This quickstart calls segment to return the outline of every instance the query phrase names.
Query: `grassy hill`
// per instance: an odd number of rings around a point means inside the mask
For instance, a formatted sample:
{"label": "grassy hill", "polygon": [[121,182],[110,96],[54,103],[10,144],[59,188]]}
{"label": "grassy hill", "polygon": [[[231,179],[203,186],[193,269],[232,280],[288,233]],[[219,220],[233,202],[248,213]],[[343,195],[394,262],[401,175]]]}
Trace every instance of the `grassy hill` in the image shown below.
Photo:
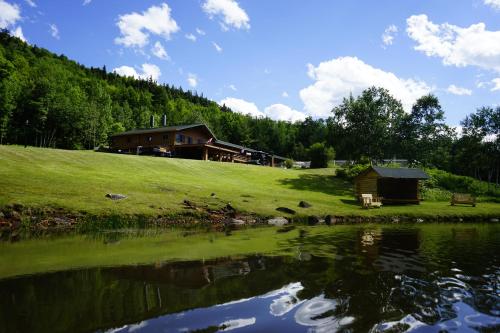
{"label": "grassy hill", "polygon": [[[376,210],[363,210],[354,200],[350,183],[335,177],[333,169],[302,170],[289,170],[266,167],[225,163],[97,153],[92,151],[73,151],[14,146],[0,146],[0,206],[17,203],[30,207],[54,207],[100,215],[115,214],[144,214],[154,216],[185,211],[183,201],[187,199],[201,205],[206,204],[212,207],[221,207],[230,202],[236,209],[261,215],[284,215],[275,209],[281,206],[292,208],[302,215],[439,215],[500,214],[500,204],[490,203],[481,203],[476,207],[452,207],[445,201],[425,201],[420,205],[386,206]],[[128,196],[126,200],[114,201],[105,198],[105,193],[120,193]],[[299,208],[298,203],[302,200],[312,203],[312,208]]]}

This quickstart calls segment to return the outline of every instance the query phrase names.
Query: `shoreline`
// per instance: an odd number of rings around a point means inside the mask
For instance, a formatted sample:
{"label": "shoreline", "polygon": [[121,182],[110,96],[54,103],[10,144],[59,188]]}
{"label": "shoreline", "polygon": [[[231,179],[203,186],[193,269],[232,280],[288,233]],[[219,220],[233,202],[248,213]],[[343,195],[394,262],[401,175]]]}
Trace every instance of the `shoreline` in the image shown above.
{"label": "shoreline", "polygon": [[88,212],[72,212],[63,208],[46,207],[40,208],[27,207],[19,204],[8,205],[0,208],[0,241],[18,241],[26,236],[31,237],[59,234],[63,235],[75,232],[79,234],[125,229],[175,228],[187,230],[215,231],[228,233],[232,230],[262,226],[306,225],[310,226],[319,225],[380,224],[454,223],[498,223],[500,218],[499,214],[476,214],[468,212],[461,214],[379,214],[375,215],[347,214],[308,215],[300,214],[284,214],[272,216],[249,212],[238,211],[229,204],[219,209],[211,209],[206,206],[200,207],[185,199],[184,204],[185,211],[154,215],[140,214],[92,214]]}

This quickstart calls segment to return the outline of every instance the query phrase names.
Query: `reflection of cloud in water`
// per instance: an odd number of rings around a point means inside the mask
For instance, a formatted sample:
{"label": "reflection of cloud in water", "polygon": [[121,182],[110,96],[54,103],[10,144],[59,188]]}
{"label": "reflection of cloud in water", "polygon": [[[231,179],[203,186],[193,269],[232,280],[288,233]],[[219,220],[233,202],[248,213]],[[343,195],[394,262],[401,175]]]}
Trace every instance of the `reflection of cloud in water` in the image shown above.
{"label": "reflection of cloud in water", "polygon": [[222,331],[229,331],[235,329],[253,325],[256,323],[256,319],[257,318],[253,317],[251,318],[241,319],[237,319],[231,320],[224,322],[219,325],[220,326]]}
{"label": "reflection of cloud in water", "polygon": [[292,294],[296,295],[298,291],[302,290],[304,288],[300,282],[294,282],[296,283],[291,283],[281,288],[267,293],[259,297],[262,298],[268,298],[278,296],[282,294]]}
{"label": "reflection of cloud in water", "polygon": [[346,317],[338,318],[334,316],[332,312],[334,311],[338,303],[334,300],[326,298],[322,295],[304,302],[295,314],[295,320],[298,324],[306,326],[315,326],[315,332],[335,332],[343,326],[350,324],[354,321],[354,317]]}
{"label": "reflection of cloud in water", "polygon": [[281,316],[287,313],[303,302],[297,296],[298,292],[305,288],[300,283],[293,283],[281,289],[281,292],[277,294],[275,293],[273,297],[283,293],[285,294],[278,298],[273,300],[270,306],[270,313],[274,316]]}
{"label": "reflection of cloud in water", "polygon": [[106,331],[106,333],[124,333],[128,332],[131,333],[137,331],[139,331],[148,325],[149,324],[145,321],[138,322],[140,323],[129,325],[125,325],[119,328],[117,328],[111,329]]}
{"label": "reflection of cloud in water", "polygon": [[[479,313],[467,304],[463,302],[454,303],[454,309],[456,312],[456,317],[430,325],[418,320],[413,315],[406,315],[405,317],[398,321],[389,322],[377,324],[370,330],[370,333],[393,332],[399,327],[398,333],[400,331],[417,333],[420,332],[449,332],[454,331],[467,332],[486,331],[491,332],[500,330],[500,318],[495,317],[480,313]],[[467,326],[463,326],[464,322]]]}

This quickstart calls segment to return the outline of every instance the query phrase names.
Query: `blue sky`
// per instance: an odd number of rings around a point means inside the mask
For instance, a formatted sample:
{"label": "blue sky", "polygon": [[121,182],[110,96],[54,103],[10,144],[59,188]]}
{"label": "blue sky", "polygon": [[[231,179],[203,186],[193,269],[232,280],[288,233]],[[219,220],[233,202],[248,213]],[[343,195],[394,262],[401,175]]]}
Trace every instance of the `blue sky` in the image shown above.
{"label": "blue sky", "polygon": [[106,67],[123,75],[152,76],[160,82],[195,90],[220,103],[225,103],[238,112],[287,120],[301,119],[308,115],[325,118],[331,109],[350,93],[357,94],[370,85],[384,86],[409,109],[417,97],[431,92],[439,97],[449,124],[456,125],[469,113],[482,105],[500,105],[500,0],[429,1],[421,0],[392,1],[206,0],[0,0],[0,26],[34,44],[65,55],[87,66]]}

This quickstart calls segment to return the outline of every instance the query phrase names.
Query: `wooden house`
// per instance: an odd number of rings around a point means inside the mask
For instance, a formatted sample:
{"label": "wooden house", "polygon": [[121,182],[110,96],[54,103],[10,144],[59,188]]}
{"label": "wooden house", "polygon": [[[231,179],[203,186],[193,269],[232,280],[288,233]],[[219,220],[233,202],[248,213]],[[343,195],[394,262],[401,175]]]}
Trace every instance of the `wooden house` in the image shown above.
{"label": "wooden house", "polygon": [[421,200],[420,193],[420,181],[430,178],[423,170],[414,168],[390,168],[384,167],[372,166],[358,175],[355,179],[355,193],[358,199],[364,194],[370,194],[381,199],[384,204],[391,203],[414,203],[418,204]]}
{"label": "wooden house", "polygon": [[229,162],[250,163],[259,159],[259,164],[274,166],[280,162],[284,162],[285,158],[237,145],[217,139],[211,130],[204,124],[195,124],[187,125],[154,127],[154,123],[152,120],[150,128],[133,130],[113,135],[111,138],[111,149],[116,152],[138,154],[166,156],[192,159],[209,160]]}

